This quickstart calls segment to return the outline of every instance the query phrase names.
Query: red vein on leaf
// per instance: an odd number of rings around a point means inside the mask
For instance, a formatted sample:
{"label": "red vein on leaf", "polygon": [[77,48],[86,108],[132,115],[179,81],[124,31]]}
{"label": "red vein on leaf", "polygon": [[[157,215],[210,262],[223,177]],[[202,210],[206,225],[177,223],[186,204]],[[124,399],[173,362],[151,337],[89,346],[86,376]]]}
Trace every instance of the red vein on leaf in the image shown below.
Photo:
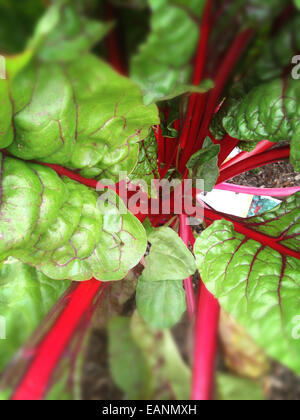
{"label": "red vein on leaf", "polygon": [[234,217],[227,214],[217,212],[209,209],[205,209],[205,221],[211,224],[215,221],[224,219],[229,221],[233,223],[235,231],[245,236],[273,249],[282,255],[287,255],[295,258],[300,260],[300,253],[280,244],[280,238],[275,238],[267,235],[263,233],[257,231],[245,225],[241,221]]}

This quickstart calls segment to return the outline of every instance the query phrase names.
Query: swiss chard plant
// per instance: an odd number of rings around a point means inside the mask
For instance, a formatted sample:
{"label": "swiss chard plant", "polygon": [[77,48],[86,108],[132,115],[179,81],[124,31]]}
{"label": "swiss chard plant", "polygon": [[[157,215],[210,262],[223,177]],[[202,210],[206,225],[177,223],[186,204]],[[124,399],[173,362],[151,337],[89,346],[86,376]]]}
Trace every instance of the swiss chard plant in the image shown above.
{"label": "swiss chard plant", "polygon": [[[226,182],[239,174],[289,158],[295,170],[300,172],[300,21],[299,2],[286,0],[79,0],[27,1],[21,6],[17,0],[8,2],[3,0],[0,4],[0,166],[0,399],[79,399],[82,394],[81,377],[92,319],[107,330],[110,369],[113,381],[128,399],[212,399],[220,307],[233,317],[267,355],[300,374],[299,341],[300,296],[300,187],[268,189],[246,188],[248,193],[280,197],[282,202],[270,211],[247,219],[223,213],[206,204],[202,193],[218,189],[244,193],[245,187]],[[189,366],[176,347],[171,331],[187,310],[192,328],[193,355]],[[243,387],[259,399],[260,393],[256,386],[224,374],[217,377],[220,398],[229,399]],[[190,205],[187,212],[182,191],[188,180]],[[15,32],[10,22],[21,22]],[[199,221],[199,205],[204,211]],[[131,311],[123,311],[130,301]],[[171,186],[166,196],[165,185]]]}

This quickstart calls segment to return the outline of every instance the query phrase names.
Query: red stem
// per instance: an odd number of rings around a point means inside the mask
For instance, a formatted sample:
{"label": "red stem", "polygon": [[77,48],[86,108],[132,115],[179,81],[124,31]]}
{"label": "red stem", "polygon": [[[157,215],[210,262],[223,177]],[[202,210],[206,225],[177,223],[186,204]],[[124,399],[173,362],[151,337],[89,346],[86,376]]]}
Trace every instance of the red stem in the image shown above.
{"label": "red stem", "polygon": [[228,135],[226,135],[224,139],[220,142],[220,147],[221,147],[218,160],[218,166],[220,167],[221,165],[231,153],[239,143],[240,141],[237,139],[235,139]]}
{"label": "red stem", "polygon": [[250,187],[239,185],[223,183],[224,184],[219,184],[214,188],[218,190],[229,191],[237,193],[247,194],[260,196],[279,197],[287,197],[300,191],[300,187],[275,188],[262,188]]}
{"label": "red stem", "polygon": [[[193,79],[193,85],[199,85],[203,77],[204,70],[206,62],[207,48],[211,26],[210,20],[213,0],[207,0],[204,11],[200,28],[200,34],[198,47],[196,56],[195,69]],[[184,126],[180,138],[180,144],[182,148],[184,148],[189,137],[190,126],[193,120],[194,109],[201,95],[192,94],[189,100],[188,108]],[[201,115],[198,115],[198,119],[202,117]]]}
{"label": "red stem", "polygon": [[205,116],[203,121],[199,120],[199,127],[201,123],[200,131],[196,141],[194,137],[190,139],[188,146],[184,150],[181,161],[180,171],[184,172],[186,164],[191,156],[202,147],[203,142],[208,132],[209,126],[213,115],[217,106],[219,98],[233,69],[243,53],[244,49],[251,39],[253,34],[253,30],[246,30],[237,36],[223,62],[215,78],[215,88],[210,91],[205,111]]}
{"label": "red stem", "polygon": [[205,285],[201,282],[198,301],[198,307],[195,329],[194,358],[192,392],[191,399],[206,401],[212,399],[212,390],[214,378],[215,361],[217,350],[217,338],[219,318],[220,308],[218,302],[210,292],[206,289]]}
{"label": "red stem", "polygon": [[83,316],[87,311],[91,310],[92,303],[101,287],[101,282],[94,279],[87,282],[79,283],[75,290],[72,291],[68,297],[69,301],[67,305],[60,315],[51,329],[39,345],[35,352],[33,360],[30,365],[21,382],[12,397],[13,400],[41,400],[45,393],[52,374],[58,361],[61,357],[66,347]]}
{"label": "red stem", "polygon": [[[127,72],[123,64],[123,62],[120,55],[120,52],[118,44],[118,39],[117,32],[116,28],[113,28],[108,35],[107,38],[108,55],[108,59],[113,68],[122,75],[127,75]],[[115,19],[115,12],[114,7],[108,4],[106,7],[106,11],[107,17],[110,21]]]}
{"label": "red stem", "polygon": [[[192,277],[190,277],[184,280],[184,282],[185,293],[186,293],[187,306],[190,319],[193,320],[195,315],[195,297],[193,285],[193,281]],[[188,248],[190,244],[190,231],[189,233],[190,228],[189,224],[189,220],[187,216],[182,214],[181,216],[180,214],[180,236],[183,241]]]}
{"label": "red stem", "polygon": [[51,168],[57,172],[60,176],[65,176],[73,180],[92,188],[96,188],[98,187],[96,186],[101,184],[97,181],[93,179],[88,179],[83,177],[75,172],[74,172],[59,165],[43,163],[44,162],[36,162],[39,164]]}
{"label": "red stem", "polygon": [[236,176],[246,172],[268,164],[275,163],[279,161],[290,157],[290,146],[287,147],[270,150],[260,154],[252,156],[234,164],[224,169],[221,168],[220,176],[217,182],[217,184],[223,183]]}
{"label": "red stem", "polygon": [[266,151],[272,148],[276,143],[269,142],[268,140],[264,140],[259,143],[258,144],[254,150],[250,152],[242,152],[233,158],[228,161],[228,162],[223,163],[224,161],[223,162],[222,169],[225,169],[234,164],[241,161]]}

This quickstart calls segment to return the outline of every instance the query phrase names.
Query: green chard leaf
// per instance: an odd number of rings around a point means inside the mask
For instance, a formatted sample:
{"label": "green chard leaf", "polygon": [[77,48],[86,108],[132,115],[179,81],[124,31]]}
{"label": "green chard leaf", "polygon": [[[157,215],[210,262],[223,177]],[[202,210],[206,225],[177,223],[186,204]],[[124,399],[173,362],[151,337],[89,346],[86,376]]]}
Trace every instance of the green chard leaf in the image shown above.
{"label": "green chard leaf", "polygon": [[182,240],[173,229],[166,227],[162,227],[157,229],[156,229],[149,235],[148,239],[151,244],[150,252],[146,259],[146,267],[143,273],[144,278],[148,281],[181,280],[182,280],[194,274],[196,269],[195,259]]}
{"label": "green chard leaf", "polygon": [[[276,78],[283,77],[287,68],[292,64],[292,59],[300,49],[300,37],[298,28],[300,24],[300,15],[296,13],[296,16],[286,22],[278,33],[263,42],[258,43],[255,52],[249,60],[247,55],[243,78],[232,85],[229,91],[227,99],[217,114],[214,115],[211,125],[210,130],[216,139],[221,139],[225,136],[226,132],[223,125],[223,120],[231,110],[235,109],[252,89],[264,83],[269,82]],[[252,150],[256,143],[250,143],[250,150]]]}
{"label": "green chard leaf", "polygon": [[71,283],[68,281],[55,282],[33,268],[19,262],[11,258],[0,268],[0,315],[5,320],[6,328],[6,340],[0,340],[0,370],[1,372],[14,354],[19,348],[27,340],[56,301]]}
{"label": "green chard leaf", "polygon": [[131,77],[135,81],[142,87],[145,103],[148,104],[152,102],[159,101],[174,97],[190,91],[194,88],[187,85],[190,79],[191,71],[190,61],[195,51],[198,38],[198,31],[197,24],[191,15],[197,10],[196,20],[201,15],[204,4],[204,0],[194,0],[191,5],[181,2],[175,2],[168,0],[148,0],[152,11],[151,24],[151,31],[145,43],[141,45],[138,52],[131,60]]}
{"label": "green chard leaf", "polygon": [[[257,343],[263,348],[269,356],[285,364],[296,372],[300,373],[300,365],[298,356],[300,348],[300,342],[295,333],[296,324],[300,309],[299,303],[300,289],[299,276],[300,262],[297,258],[279,253],[274,245],[263,245],[258,241],[246,237],[236,232],[231,222],[223,220],[215,223],[205,230],[197,240],[194,249],[198,266],[202,279],[210,291],[219,299],[221,306],[235,318],[240,324],[244,326]],[[299,252],[300,222],[300,194],[297,193],[275,209],[260,216],[244,220],[244,226],[261,234],[292,251]]]}
{"label": "green chard leaf", "polygon": [[186,310],[186,298],[182,280],[150,281],[141,276],[138,283],[136,294],[137,307],[140,314],[146,323],[154,328],[162,329],[166,328],[170,328],[177,324]]}
{"label": "green chard leaf", "polygon": [[172,335],[169,330],[160,331],[149,328],[140,317],[136,311],[131,319],[122,317],[113,318],[110,322],[108,330],[109,334],[109,347],[110,369],[114,382],[123,390],[126,399],[141,400],[172,400],[177,399],[186,401],[189,397],[191,378],[190,370],[183,360],[177,348]]}
{"label": "green chard leaf", "polygon": [[37,50],[37,54],[40,59],[46,61],[70,61],[79,58],[81,54],[90,50],[94,44],[103,38],[113,26],[111,22],[104,23],[94,20],[87,19],[78,12],[76,5],[71,0],[61,0],[55,2],[46,12],[37,25],[35,33],[32,39],[29,43],[28,47]]}
{"label": "green chard leaf", "polygon": [[[82,176],[93,177],[104,177],[118,181],[120,172],[125,171],[129,173],[135,168],[139,151],[138,142],[147,137],[150,127],[159,122],[157,108],[153,105],[147,107],[142,104],[142,99],[139,89],[128,79],[119,75],[109,66],[88,53],[80,61],[63,64],[49,63],[45,64],[33,62],[16,76],[11,86],[11,94],[14,112],[13,119],[14,133],[13,142],[8,150],[15,156],[27,160],[34,159],[46,162],[59,164],[81,170]],[[2,135],[4,143],[11,140],[11,129]]]}
{"label": "green chard leaf", "polygon": [[[138,162],[135,168],[129,177],[130,181],[134,184],[139,185],[143,191],[147,192],[148,195],[151,196],[152,190],[152,180],[160,178],[158,170],[157,153],[157,142],[153,130],[148,137],[140,143],[140,146]],[[140,183],[142,179],[143,183]]]}
{"label": "green chard leaf", "polygon": [[162,227],[151,232],[148,239],[151,244],[150,254],[145,258],[146,266],[138,283],[136,300],[139,313],[150,326],[156,328],[169,328],[175,325],[181,318],[186,309],[186,300],[182,280],[195,273],[196,267],[194,257],[174,230],[170,228]]}
{"label": "green chard leaf", "polygon": [[99,195],[93,190],[67,178],[60,178],[52,169],[36,164],[28,164],[12,158],[1,156],[2,171],[1,183],[2,197],[0,217],[0,260],[4,260],[9,255],[14,257],[37,268],[49,277],[57,280],[68,279],[79,281],[88,280],[93,277],[103,281],[121,279],[139,262],[146,250],[147,243],[145,231],[141,223],[130,213],[114,191],[110,190]]}
{"label": "green chard leaf", "polygon": [[151,396],[150,392],[151,384],[151,373],[141,350],[136,344],[132,336],[130,324],[131,322],[130,318],[120,317],[116,317],[111,319],[108,326],[109,342],[109,355],[110,369],[113,380],[125,394],[127,400],[136,400],[149,399]]}
{"label": "green chard leaf", "polygon": [[136,311],[131,320],[131,332],[133,340],[141,351],[146,361],[152,376],[151,386],[152,394],[151,399],[158,400],[188,400],[190,396],[191,373],[189,368],[183,360],[170,331],[168,330],[154,330],[147,325],[142,319]]}
{"label": "green chard leaf", "polygon": [[219,176],[218,157],[220,150],[220,145],[215,145],[209,137],[207,137],[204,142],[202,149],[201,149],[192,156],[187,164],[187,168],[189,169],[189,175],[194,181],[202,179],[204,182],[204,191],[208,192],[212,190],[216,184],[217,180]]}
{"label": "green chard leaf", "polygon": [[239,100],[235,101],[223,119],[223,125],[226,131],[233,137],[248,142],[253,142],[253,148],[260,141],[266,139],[273,142],[277,142],[291,140],[291,162],[294,166],[296,170],[300,170],[300,110],[299,105],[300,89],[300,85],[297,80],[289,79],[286,84],[280,79],[275,79],[252,89],[248,94]]}

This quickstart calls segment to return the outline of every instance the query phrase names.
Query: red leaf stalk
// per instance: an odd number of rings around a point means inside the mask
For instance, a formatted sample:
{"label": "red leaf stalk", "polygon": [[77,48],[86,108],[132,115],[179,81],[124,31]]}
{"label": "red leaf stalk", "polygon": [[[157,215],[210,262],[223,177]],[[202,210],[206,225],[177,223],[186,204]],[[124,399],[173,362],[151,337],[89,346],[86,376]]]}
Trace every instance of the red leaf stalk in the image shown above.
{"label": "red leaf stalk", "polygon": [[289,158],[290,154],[290,146],[271,150],[252,156],[223,169],[221,168],[220,176],[217,182],[217,184],[223,183],[234,177],[243,173],[257,168],[268,164],[275,163],[281,160]]}
{"label": "red leaf stalk", "polygon": [[[225,159],[223,161],[222,169],[225,169],[234,164],[250,157],[264,152],[272,148],[275,144],[275,143],[270,142],[267,140],[262,140],[253,151],[249,152],[242,152],[240,153],[236,156],[228,161],[224,163],[223,163]],[[221,147],[223,142],[222,140],[221,145]]]}
{"label": "red leaf stalk", "polygon": [[199,292],[195,330],[194,355],[193,380],[192,383],[192,400],[200,400],[204,401],[211,400],[212,396],[212,390],[214,379],[214,373],[217,348],[217,338],[219,319],[220,308],[218,302],[210,292],[206,288],[203,282],[200,287]]}
{"label": "red leaf stalk", "polygon": [[218,101],[223,90],[229,78],[232,71],[251,39],[253,34],[253,30],[246,30],[237,36],[225,58],[214,80],[215,84],[214,89],[209,93],[205,111],[205,115],[203,121],[199,118],[198,123],[200,130],[197,138],[193,137],[190,138],[190,142],[184,150],[181,161],[180,171],[183,172],[189,159],[197,150],[201,148],[204,140],[208,133],[210,123],[213,115],[218,104]]}
{"label": "red leaf stalk", "polygon": [[93,279],[87,282],[78,283],[77,288],[71,290],[70,294],[67,295],[68,303],[54,324],[35,350],[33,358],[28,369],[13,395],[12,400],[41,400],[45,394],[49,382],[52,374],[65,349],[72,337],[83,316],[87,314],[90,318],[94,309],[92,304],[97,295],[103,287],[100,281]]}
{"label": "red leaf stalk", "polygon": [[214,188],[218,190],[228,191],[245,194],[256,195],[260,195],[272,197],[287,197],[300,191],[300,187],[275,188],[264,188],[250,187],[239,185],[223,183],[218,185]]}
{"label": "red leaf stalk", "polygon": [[[190,277],[184,280],[184,282],[185,293],[186,293],[187,306],[190,319],[193,320],[195,315],[195,305],[196,305],[193,285],[193,281],[192,277]],[[189,220],[187,216],[183,214],[181,215],[180,216],[180,236],[183,241],[186,245],[188,248],[190,244],[190,234],[189,230],[191,229],[189,225]]]}

